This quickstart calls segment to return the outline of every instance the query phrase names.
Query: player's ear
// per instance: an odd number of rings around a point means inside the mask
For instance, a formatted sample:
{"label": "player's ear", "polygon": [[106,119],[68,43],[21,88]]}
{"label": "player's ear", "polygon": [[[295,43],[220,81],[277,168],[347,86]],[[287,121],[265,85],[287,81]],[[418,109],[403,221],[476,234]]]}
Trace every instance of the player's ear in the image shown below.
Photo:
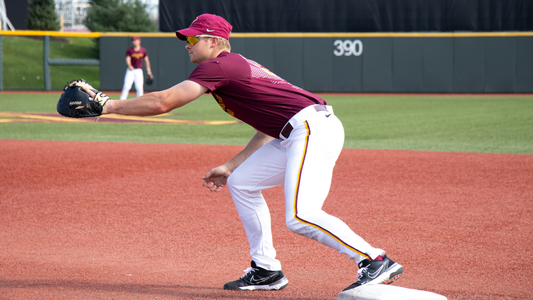
{"label": "player's ear", "polygon": [[219,38],[215,36],[211,38],[211,46],[213,46],[213,48],[217,48],[220,42]]}

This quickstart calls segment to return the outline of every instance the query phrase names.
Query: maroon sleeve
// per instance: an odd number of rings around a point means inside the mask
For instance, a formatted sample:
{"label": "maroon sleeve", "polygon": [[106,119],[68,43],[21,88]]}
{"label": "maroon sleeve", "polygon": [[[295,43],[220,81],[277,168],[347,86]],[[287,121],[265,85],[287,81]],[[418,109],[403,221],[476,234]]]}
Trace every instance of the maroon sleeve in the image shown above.
{"label": "maroon sleeve", "polygon": [[222,68],[221,69],[216,60],[210,60],[199,64],[191,74],[188,79],[197,83],[207,88],[211,91],[222,89],[227,85],[229,80],[226,74]]}

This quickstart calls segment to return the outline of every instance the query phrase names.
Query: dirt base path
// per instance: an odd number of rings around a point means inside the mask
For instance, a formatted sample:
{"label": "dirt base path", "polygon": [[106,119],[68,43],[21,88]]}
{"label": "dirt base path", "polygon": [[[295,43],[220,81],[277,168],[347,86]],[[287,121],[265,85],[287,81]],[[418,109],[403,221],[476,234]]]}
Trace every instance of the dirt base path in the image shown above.
{"label": "dirt base path", "polygon": [[[264,192],[271,209],[275,244],[286,275],[290,282],[286,289],[276,292],[235,292],[221,290],[224,283],[238,278],[249,265],[249,250],[243,229],[228,192],[212,193],[201,187],[201,177],[211,168],[224,162],[242,148],[234,146],[0,140],[0,299],[336,299],[338,293],[356,279],[356,265],[345,257],[317,243],[289,232],[284,225],[284,207],[281,187]],[[331,192],[324,209],[340,218],[374,246],[387,250],[389,256],[405,267],[405,273],[395,285],[435,292],[452,299],[533,299],[533,155],[521,155],[359,150],[344,149],[336,168]]]}

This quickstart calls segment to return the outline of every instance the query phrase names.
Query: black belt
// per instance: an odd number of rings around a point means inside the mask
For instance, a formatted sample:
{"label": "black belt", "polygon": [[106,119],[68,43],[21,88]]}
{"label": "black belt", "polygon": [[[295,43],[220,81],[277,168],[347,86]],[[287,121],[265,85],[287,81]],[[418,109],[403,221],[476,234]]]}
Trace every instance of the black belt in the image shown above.
{"label": "black belt", "polygon": [[[287,122],[287,123],[283,128],[280,135],[286,139],[290,136],[290,134],[294,128],[293,127],[290,123],[291,122]],[[323,111],[327,111],[327,110],[326,106],[322,105],[315,105],[313,106],[317,112]]]}

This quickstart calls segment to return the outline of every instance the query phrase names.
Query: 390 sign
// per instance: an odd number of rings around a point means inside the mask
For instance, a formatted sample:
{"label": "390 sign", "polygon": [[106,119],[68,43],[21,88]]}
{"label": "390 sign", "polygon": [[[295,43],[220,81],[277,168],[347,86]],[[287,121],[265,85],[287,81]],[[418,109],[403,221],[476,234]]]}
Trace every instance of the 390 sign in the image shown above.
{"label": "390 sign", "polygon": [[363,45],[361,41],[359,40],[353,40],[355,41],[347,40],[335,40],[334,43],[335,49],[333,52],[335,56],[360,56],[363,52]]}

